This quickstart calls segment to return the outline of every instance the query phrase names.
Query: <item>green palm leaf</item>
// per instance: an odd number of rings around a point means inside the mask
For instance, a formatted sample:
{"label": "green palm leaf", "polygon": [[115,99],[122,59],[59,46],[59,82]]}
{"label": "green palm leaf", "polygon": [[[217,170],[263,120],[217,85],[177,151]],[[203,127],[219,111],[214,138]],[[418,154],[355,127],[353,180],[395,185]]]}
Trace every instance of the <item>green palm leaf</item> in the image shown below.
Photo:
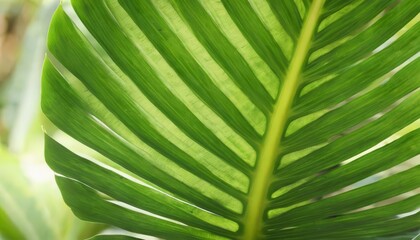
{"label": "green palm leaf", "polygon": [[[71,4],[64,2],[56,12],[50,27],[47,58],[44,65],[42,106],[45,114],[58,128],[87,148],[84,155],[53,135],[46,137],[46,161],[57,174],[57,181],[66,202],[81,219],[107,223],[129,231],[169,239],[369,239],[415,230],[420,227],[419,213],[413,213],[419,206],[419,195],[414,193],[420,186],[420,167],[415,165],[388,177],[377,174],[412,160],[419,152],[418,108],[420,79],[418,58],[420,27],[417,15],[420,9],[420,2],[411,0],[393,1],[291,1],[258,0],[218,1],[162,0],[129,1],[117,0],[89,1],[73,0]],[[377,180],[361,186],[354,183],[373,177]],[[98,236],[94,239],[119,239],[125,236]]]}

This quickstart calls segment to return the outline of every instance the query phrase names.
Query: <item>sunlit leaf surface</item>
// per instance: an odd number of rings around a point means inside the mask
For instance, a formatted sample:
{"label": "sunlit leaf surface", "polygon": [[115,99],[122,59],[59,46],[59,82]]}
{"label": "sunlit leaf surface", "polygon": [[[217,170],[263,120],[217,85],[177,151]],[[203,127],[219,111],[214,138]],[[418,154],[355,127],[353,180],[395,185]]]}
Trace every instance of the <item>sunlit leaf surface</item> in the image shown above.
{"label": "sunlit leaf surface", "polygon": [[[420,166],[414,164],[389,176],[380,173],[413,159],[419,152],[420,137],[418,127],[420,93],[416,90],[420,84],[418,52],[420,29],[417,15],[420,9],[420,1],[406,0],[373,1],[295,0],[220,0],[104,0],[96,1],[74,0],[62,4],[56,11],[49,30],[48,53],[44,64],[42,108],[47,117],[72,139],[86,147],[87,151],[77,151],[53,136],[46,136],[46,159],[51,168],[58,174],[56,179],[66,202],[81,219],[107,223],[132,232],[170,239],[367,239],[412,231],[420,226],[418,212],[420,197],[415,191],[420,187]],[[97,239],[125,239],[124,236],[98,236]],[[373,179],[364,184],[359,181]]]}

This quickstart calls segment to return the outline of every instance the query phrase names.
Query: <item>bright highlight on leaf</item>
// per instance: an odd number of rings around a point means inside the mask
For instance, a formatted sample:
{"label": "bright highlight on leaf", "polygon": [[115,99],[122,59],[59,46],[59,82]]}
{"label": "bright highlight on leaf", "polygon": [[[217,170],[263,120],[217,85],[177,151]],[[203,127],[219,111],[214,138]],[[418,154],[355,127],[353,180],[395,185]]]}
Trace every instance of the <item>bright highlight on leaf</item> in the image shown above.
{"label": "bright highlight on leaf", "polygon": [[[131,232],[169,239],[372,239],[413,232],[420,227],[419,208],[420,167],[415,164],[390,176],[380,175],[385,171],[413,161],[420,151],[420,137],[418,127],[419,109],[420,63],[416,55],[420,49],[419,1],[321,0],[141,0],[105,0],[95,1],[73,0],[64,3],[57,9],[51,24],[48,39],[48,53],[44,64],[42,105],[44,113],[57,127],[90,151],[82,152],[52,136],[46,135],[46,161],[57,174],[56,179],[66,202],[80,219],[110,224]],[[96,236],[95,239],[130,239],[134,236],[114,236]]]}

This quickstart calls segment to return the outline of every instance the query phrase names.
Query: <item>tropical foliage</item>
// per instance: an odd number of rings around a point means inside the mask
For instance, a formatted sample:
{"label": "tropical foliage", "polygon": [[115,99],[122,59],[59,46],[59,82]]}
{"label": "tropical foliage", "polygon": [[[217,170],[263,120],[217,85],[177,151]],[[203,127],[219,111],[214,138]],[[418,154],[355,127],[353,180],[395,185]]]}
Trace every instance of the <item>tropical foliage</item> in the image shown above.
{"label": "tropical foliage", "polygon": [[45,0],[0,0],[0,7],[0,240],[75,240],[88,238],[104,230],[105,225],[92,224],[77,219],[63,201],[54,180],[53,172],[46,165],[43,156],[43,132],[40,126],[43,121],[39,107],[41,71],[45,50],[45,44],[48,27],[52,15],[59,3],[55,1]]}
{"label": "tropical foliage", "polygon": [[61,198],[55,185],[48,181],[40,182],[34,182],[33,179],[28,179],[27,174],[30,170],[35,171],[42,172],[40,165],[35,163],[30,164],[26,163],[26,173],[22,168],[15,156],[9,153],[4,149],[0,147],[0,174],[1,178],[0,185],[0,239],[9,240],[29,239],[32,240],[51,240],[55,239],[70,240],[82,239],[96,234],[104,229],[104,225],[94,225],[77,219],[63,203]]}
{"label": "tropical foliage", "polygon": [[[48,53],[44,64],[42,108],[51,122],[86,149],[81,152],[46,134],[46,161],[57,174],[56,179],[65,201],[81,219],[110,224],[131,232],[169,239],[366,239],[414,231],[420,227],[419,203],[420,167],[410,161],[419,153],[420,137],[418,127],[420,93],[416,90],[420,84],[418,52],[420,29],[418,18],[420,1],[408,0],[371,1],[367,0],[234,0],[106,0],[96,1],[75,0],[62,3],[53,17],[48,36]],[[411,162],[411,167],[399,168],[390,177],[382,172]],[[99,239],[123,239],[132,237],[117,235],[95,237]]]}

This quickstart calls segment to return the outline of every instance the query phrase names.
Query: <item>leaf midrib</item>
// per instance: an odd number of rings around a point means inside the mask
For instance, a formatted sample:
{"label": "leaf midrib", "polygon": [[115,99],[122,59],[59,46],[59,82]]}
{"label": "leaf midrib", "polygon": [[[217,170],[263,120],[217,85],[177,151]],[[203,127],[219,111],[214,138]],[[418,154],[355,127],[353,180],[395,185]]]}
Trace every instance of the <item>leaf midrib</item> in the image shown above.
{"label": "leaf midrib", "polygon": [[288,116],[294,99],[297,92],[301,70],[306,61],[314,31],[317,26],[318,21],[325,0],[315,0],[312,4],[305,20],[286,76],[278,98],[275,104],[258,156],[256,168],[254,172],[250,189],[248,201],[244,213],[244,231],[242,239],[247,240],[259,239],[261,233],[263,216],[268,200],[268,189],[271,182],[281,140],[286,128]]}

